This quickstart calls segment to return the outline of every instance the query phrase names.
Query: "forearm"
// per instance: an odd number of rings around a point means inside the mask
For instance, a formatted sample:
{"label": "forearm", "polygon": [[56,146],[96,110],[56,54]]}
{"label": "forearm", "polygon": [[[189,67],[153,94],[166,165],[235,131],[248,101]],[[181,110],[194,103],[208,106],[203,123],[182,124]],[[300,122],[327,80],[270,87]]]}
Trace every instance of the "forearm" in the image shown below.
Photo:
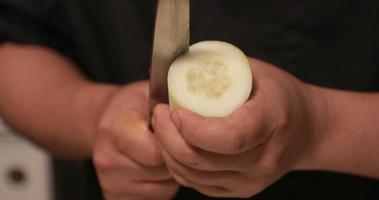
{"label": "forearm", "polygon": [[325,170],[360,175],[375,178],[379,178],[379,125],[378,121],[379,117],[379,93],[363,93],[334,90],[311,86],[310,92],[313,94],[309,97],[313,98],[314,112],[316,115],[313,142],[314,145],[304,162],[302,168],[307,169]]}
{"label": "forearm", "polygon": [[114,86],[101,85],[92,83],[84,78],[76,69],[73,63],[66,58],[51,50],[34,46],[8,45],[1,46],[0,55],[0,115],[14,128],[21,134],[29,138],[55,155],[74,158],[90,157],[92,148],[94,136],[96,129],[97,117],[101,111],[105,101],[115,90]]}

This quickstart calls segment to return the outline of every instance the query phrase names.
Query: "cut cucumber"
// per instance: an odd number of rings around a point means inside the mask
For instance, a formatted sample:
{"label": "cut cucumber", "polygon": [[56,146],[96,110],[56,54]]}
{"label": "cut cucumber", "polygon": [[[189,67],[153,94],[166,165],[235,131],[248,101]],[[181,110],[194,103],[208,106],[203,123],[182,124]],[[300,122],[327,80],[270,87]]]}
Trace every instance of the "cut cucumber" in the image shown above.
{"label": "cut cucumber", "polygon": [[176,59],[169,69],[168,76],[168,87],[170,106],[174,108],[181,107],[206,117],[224,117],[229,115],[243,104],[249,98],[252,88],[252,74],[249,62],[245,54],[238,48],[228,43],[217,41],[204,41],[191,46],[188,52]]}

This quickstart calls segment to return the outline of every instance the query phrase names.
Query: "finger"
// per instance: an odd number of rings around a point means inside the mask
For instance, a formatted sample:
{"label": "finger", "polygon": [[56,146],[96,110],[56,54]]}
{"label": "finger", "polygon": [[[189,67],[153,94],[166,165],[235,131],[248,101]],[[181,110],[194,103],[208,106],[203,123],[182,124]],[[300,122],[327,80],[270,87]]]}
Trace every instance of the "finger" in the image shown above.
{"label": "finger", "polygon": [[[207,172],[195,170],[182,166],[178,163],[174,161],[169,161],[170,158],[166,158],[166,156],[163,152],[164,159],[168,162],[169,169],[176,181],[187,187],[191,187],[210,195],[223,195],[223,197],[240,197],[242,198],[249,197],[261,191],[269,185],[266,183],[273,183],[274,181],[267,182],[266,177],[257,176],[257,177],[243,173],[238,173],[230,171],[218,172]],[[218,190],[216,194],[215,192],[216,188]],[[215,193],[211,193],[212,190]]]}
{"label": "finger", "polygon": [[[259,187],[259,189],[253,185],[251,187],[247,187],[243,184],[240,188],[234,189],[230,189],[221,187],[213,186],[206,186],[197,184],[193,184],[192,188],[193,188],[199,192],[206,195],[211,197],[222,198],[249,198],[257,194],[263,190],[264,188]],[[238,187],[237,185],[234,187]]]}
{"label": "finger", "polygon": [[[191,169],[181,165],[177,162],[165,152],[161,153],[168,164],[170,171],[178,182],[188,187],[193,187],[195,188],[200,187],[204,189],[216,189],[220,190],[229,191],[230,195],[236,197],[247,197],[257,193],[267,186],[263,180],[266,179],[261,177],[256,177],[243,173],[228,171],[211,172],[207,172],[196,170]],[[231,194],[233,190],[234,195]]]}
{"label": "finger", "polygon": [[104,175],[115,178],[124,177],[131,181],[148,182],[154,182],[165,181],[169,180],[173,178],[171,174],[169,172],[166,165],[163,165],[156,167],[143,166],[138,164],[131,160],[130,160],[126,162],[128,163],[124,163],[123,166],[118,166],[117,168],[104,173]]}
{"label": "finger", "polygon": [[233,197],[228,189],[222,187],[216,186],[210,186],[194,183],[187,179],[180,176],[180,175],[173,171],[171,171],[171,172],[175,178],[175,180],[179,182],[182,185],[189,188],[192,188],[198,191],[203,194],[208,195],[206,196],[219,197],[225,198],[228,197]]}
{"label": "finger", "polygon": [[244,178],[243,173],[232,171],[203,171],[186,167],[178,162],[173,158],[165,151],[163,150],[162,154],[170,170],[184,178],[189,181],[193,183],[209,186],[221,186],[226,188],[231,187],[235,184],[236,180],[243,180]]}
{"label": "finger", "polygon": [[149,129],[145,120],[144,116],[135,114],[132,113],[124,119],[119,121],[112,125],[110,131],[112,131],[111,135],[113,135],[112,141],[116,144],[120,152],[130,158],[143,165],[150,166],[156,166],[164,164],[162,158],[160,154],[160,150],[155,137]]}
{"label": "finger", "polygon": [[211,197],[222,198],[226,198],[235,197],[232,193],[232,192],[224,188],[220,187],[207,186],[195,184],[194,183],[192,188],[193,188],[199,192],[203,194]]}
{"label": "finger", "polygon": [[230,197],[229,190],[226,188],[218,186],[211,186],[200,184],[193,182],[182,176],[178,173],[169,168],[170,171],[174,177],[177,182],[182,185],[189,188],[192,188],[199,191],[200,192],[209,196],[220,197]]}
{"label": "finger", "polygon": [[174,171],[170,169],[171,172],[175,178],[175,180],[179,182],[182,185],[186,187],[192,188],[207,196],[225,198],[231,197],[232,198],[248,198],[253,196],[264,190],[264,189],[268,187],[268,184],[259,180],[257,181],[247,182],[247,184],[242,183],[240,184],[237,183],[230,187],[226,187],[215,185],[213,186],[200,183],[193,182],[189,179],[186,178],[188,177],[184,177]]}
{"label": "finger", "polygon": [[[174,196],[177,191],[179,187],[178,183],[173,180],[162,182],[147,182],[139,183],[127,181],[119,179],[115,180],[111,180],[109,181],[101,177],[100,178],[102,179],[101,184],[103,191],[104,195],[109,199],[126,199],[130,198],[141,199],[169,199]],[[111,182],[111,184],[108,183]],[[159,196],[159,198],[156,197]]]}
{"label": "finger", "polygon": [[176,159],[185,165],[190,166],[194,168],[207,169],[211,171],[224,169],[223,163],[227,163],[220,155],[219,159],[212,159],[212,153],[201,152],[204,153],[200,155],[201,151],[197,151],[187,143],[184,140],[178,132],[175,126],[172,122],[169,117],[169,106],[161,104],[155,107],[154,114],[154,127],[155,133],[159,142],[162,147],[161,150],[165,149],[171,155]]}
{"label": "finger", "polygon": [[256,160],[259,159],[264,150],[261,146],[238,155],[231,156],[209,152],[200,149],[189,145],[181,136],[172,122],[169,118],[169,108],[165,105],[158,105],[155,110],[154,113],[156,136],[163,150],[164,148],[175,160],[188,167],[195,169],[206,171],[222,171],[229,170],[238,171],[247,170],[247,168],[251,167]]}
{"label": "finger", "polygon": [[172,112],[171,117],[172,120],[185,140],[192,145],[204,150],[221,154],[232,155],[238,154],[254,147],[264,142],[270,133],[267,129],[266,123],[267,124],[264,111],[254,100],[250,100],[229,117],[221,118],[206,118],[181,108],[176,109]]}
{"label": "finger", "polygon": [[240,184],[238,183],[226,187],[218,185],[207,185],[202,182],[198,183],[199,182],[193,182],[189,177],[185,177],[181,175],[181,174],[170,168],[169,169],[176,181],[177,181],[182,185],[186,187],[193,188],[203,194],[214,197],[220,197],[224,198],[231,197],[247,198],[252,196],[260,192],[265,189],[268,185],[266,181],[262,181],[262,179],[258,179],[255,181],[249,181],[246,177],[246,180]]}
{"label": "finger", "polygon": [[160,181],[164,181],[172,178],[172,177],[168,170],[166,164],[152,167],[148,166],[139,164],[133,160],[120,153],[115,147],[110,144],[110,141],[103,139],[103,135],[100,134],[94,149],[93,161],[96,168],[97,172],[106,175],[116,177],[127,177],[132,180]]}

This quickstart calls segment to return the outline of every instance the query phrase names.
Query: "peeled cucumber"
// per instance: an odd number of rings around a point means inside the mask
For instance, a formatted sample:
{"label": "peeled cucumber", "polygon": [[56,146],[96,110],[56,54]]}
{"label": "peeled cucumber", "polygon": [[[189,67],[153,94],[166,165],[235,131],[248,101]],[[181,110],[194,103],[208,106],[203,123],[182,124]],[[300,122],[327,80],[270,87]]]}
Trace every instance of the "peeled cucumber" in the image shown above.
{"label": "peeled cucumber", "polygon": [[196,113],[205,117],[224,117],[229,115],[243,104],[250,96],[253,82],[251,68],[247,57],[240,49],[226,42],[214,41],[203,41],[190,46],[189,51],[174,61],[169,70],[167,79],[168,83],[169,103],[172,108],[181,107]]}

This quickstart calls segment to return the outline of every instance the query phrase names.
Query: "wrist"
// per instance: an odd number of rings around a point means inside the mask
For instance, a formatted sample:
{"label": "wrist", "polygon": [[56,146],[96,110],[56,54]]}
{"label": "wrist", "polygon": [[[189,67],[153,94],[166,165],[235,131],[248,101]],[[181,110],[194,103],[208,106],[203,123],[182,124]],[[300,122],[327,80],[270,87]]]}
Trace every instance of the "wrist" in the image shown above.
{"label": "wrist", "polygon": [[307,121],[308,121],[307,126],[305,133],[300,133],[305,135],[304,142],[305,140],[307,145],[303,149],[302,155],[298,162],[294,168],[294,170],[322,170],[321,164],[320,151],[327,136],[331,130],[330,124],[332,124],[331,119],[332,118],[330,108],[331,108],[330,101],[325,93],[322,88],[308,84],[304,84],[304,93],[307,95],[304,95],[304,99],[308,116]]}
{"label": "wrist", "polygon": [[377,143],[378,133],[377,135],[378,126],[376,120],[379,109],[378,102],[379,96],[375,93],[360,93],[330,89],[313,86],[309,86],[310,95],[309,96],[314,108],[311,112],[313,117],[313,127],[311,130],[309,146],[306,150],[302,160],[296,167],[297,170],[318,170],[352,174],[370,177],[379,178],[379,173],[378,169],[379,163],[377,157],[378,147]]}
{"label": "wrist", "polygon": [[76,90],[75,97],[73,103],[72,110],[73,114],[72,115],[75,119],[74,123],[75,123],[77,128],[77,132],[81,134],[81,137],[85,138],[82,153],[83,157],[91,157],[95,138],[100,118],[109,100],[119,89],[121,86],[112,85],[108,84],[100,84],[91,82],[83,85]]}

